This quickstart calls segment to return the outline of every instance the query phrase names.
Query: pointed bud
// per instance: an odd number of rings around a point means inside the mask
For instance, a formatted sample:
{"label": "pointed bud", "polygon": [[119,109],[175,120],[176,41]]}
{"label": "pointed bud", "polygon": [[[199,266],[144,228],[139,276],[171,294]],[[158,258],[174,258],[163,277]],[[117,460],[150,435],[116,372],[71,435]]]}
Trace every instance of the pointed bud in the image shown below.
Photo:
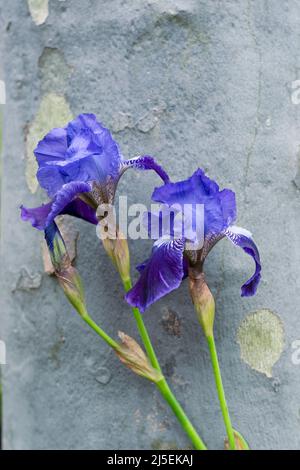
{"label": "pointed bud", "polygon": [[71,265],[71,261],[66,248],[64,241],[56,224],[53,221],[45,230],[45,237],[54,269],[57,279],[70,303],[71,303],[81,316],[85,316],[86,312],[84,294],[81,279],[76,269]]}
{"label": "pointed bud", "polygon": [[156,383],[163,378],[161,373],[157,370],[153,368],[141,347],[139,345],[134,339],[122,332],[118,332],[119,336],[121,340],[121,343],[119,348],[116,352],[120,360],[124,364],[134,372],[138,375],[142,376]]}
{"label": "pointed bud", "polygon": [[189,271],[189,284],[190,292],[197,316],[206,337],[211,337],[213,334],[213,330],[215,311],[215,304],[213,296],[206,283],[204,273],[202,272],[198,272],[190,266]]}
{"label": "pointed bud", "polygon": [[[234,430],[233,429],[235,442],[236,448],[236,450],[250,450],[249,446],[245,439],[244,438],[238,431]],[[224,449],[226,450],[230,450],[230,447],[229,442],[227,437],[224,441]]]}
{"label": "pointed bud", "polygon": [[130,258],[127,239],[125,239],[121,231],[117,229],[115,238],[103,238],[102,240],[104,248],[107,253],[118,271],[123,282],[126,283],[130,278]]}

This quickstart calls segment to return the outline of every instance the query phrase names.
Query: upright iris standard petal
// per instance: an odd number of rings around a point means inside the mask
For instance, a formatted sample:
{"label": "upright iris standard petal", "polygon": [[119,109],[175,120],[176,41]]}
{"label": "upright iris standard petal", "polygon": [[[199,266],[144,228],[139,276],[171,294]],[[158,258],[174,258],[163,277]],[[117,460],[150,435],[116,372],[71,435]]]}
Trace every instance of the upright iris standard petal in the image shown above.
{"label": "upright iris standard petal", "polygon": [[169,205],[178,203],[183,204],[200,203],[205,198],[214,196],[219,190],[217,183],[207,177],[202,169],[197,169],[191,177],[185,180],[173,183],[166,184],[155,189],[152,195],[152,199],[155,201],[165,203]]}
{"label": "upright iris standard petal", "polygon": [[99,122],[97,120],[95,115],[91,113],[86,113],[78,115],[73,121],[69,122],[66,128],[67,129],[68,139],[73,139],[82,129],[87,128],[98,134],[102,132],[104,126]]}
{"label": "upright iris standard petal", "polygon": [[52,223],[57,215],[62,214],[70,214],[88,221],[97,225],[97,220],[95,214],[95,210],[82,201],[76,199],[76,196],[81,193],[88,192],[92,189],[88,183],[73,182],[63,186],[55,195],[52,201],[39,207],[30,209],[23,206],[21,208],[21,216],[24,221],[31,221],[32,226],[40,230],[43,230]]}
{"label": "upright iris standard petal", "polygon": [[225,232],[226,237],[231,240],[233,244],[239,246],[248,254],[254,259],[255,263],[255,272],[247,282],[242,286],[241,291],[241,296],[251,296],[255,294],[259,283],[261,278],[261,265],[260,256],[256,245],[253,240],[250,232],[240,227],[234,226],[230,226]]}
{"label": "upright iris standard petal", "polygon": [[122,167],[123,171],[131,167],[142,170],[152,170],[156,172],[164,182],[164,183],[168,183],[170,181],[168,175],[162,167],[156,163],[155,159],[151,156],[147,155],[142,155],[144,156],[140,156],[130,159],[127,160],[122,163]]}
{"label": "upright iris standard petal", "polygon": [[64,160],[68,146],[67,133],[66,128],[54,128],[40,141],[34,151],[39,167],[43,167],[51,162],[56,162]]}
{"label": "upright iris standard petal", "polygon": [[155,189],[152,195],[152,200],[173,206],[174,204],[189,205],[204,204],[204,235],[216,234],[227,228],[236,218],[236,206],[235,195],[231,190],[227,189],[220,191],[218,184],[206,176],[202,169],[198,169],[191,177],[186,180],[173,183],[168,183]]}
{"label": "upright iris standard petal", "polygon": [[143,312],[153,303],[171,291],[179,287],[184,275],[184,264],[183,260],[184,244],[184,240],[158,240],[153,247],[150,259],[140,267],[141,276],[133,288],[127,293],[126,298],[127,302],[131,305],[139,308]]}
{"label": "upright iris standard petal", "polygon": [[82,114],[68,124],[66,128],[60,129],[54,129],[47,134],[38,144],[34,152],[36,156],[39,166],[37,177],[40,184],[48,193],[51,198],[64,184],[77,180],[83,182],[93,181],[104,182],[107,177],[118,178],[122,158],[117,144],[113,139],[110,133],[96,118],[93,114]]}

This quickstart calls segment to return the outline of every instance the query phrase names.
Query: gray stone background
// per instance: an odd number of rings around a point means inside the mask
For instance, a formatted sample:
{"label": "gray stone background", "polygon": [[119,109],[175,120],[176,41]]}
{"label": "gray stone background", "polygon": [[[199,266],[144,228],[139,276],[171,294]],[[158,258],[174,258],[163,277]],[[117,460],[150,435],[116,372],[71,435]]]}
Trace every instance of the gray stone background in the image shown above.
{"label": "gray stone background", "polygon": [[[2,164],[0,340],[6,343],[7,364],[2,366],[3,398],[3,446],[7,449],[103,449],[186,448],[189,442],[153,385],[126,370],[96,335],[85,326],[72,310],[54,280],[44,272],[41,250],[42,234],[19,220],[19,203],[34,206],[46,199],[36,185],[32,149],[43,134],[81,112],[92,112],[111,129],[126,158],[141,153],[151,153],[165,166],[174,180],[188,177],[198,166],[202,167],[223,186],[236,190],[239,214],[238,224],[251,230],[260,249],[263,265],[263,278],[256,297],[240,298],[240,286],[252,272],[253,264],[249,257],[226,241],[221,241],[207,260],[206,274],[217,301],[216,336],[225,387],[234,427],[244,434],[253,449],[300,448],[300,435],[299,294],[300,290],[299,205],[300,84],[300,2],[296,0],[275,1],[267,0],[181,0],[38,0],[0,0],[1,78],[6,83],[6,104],[0,105],[4,115]],[[193,311],[186,284],[154,305],[144,316],[169,383],[210,448],[222,448],[225,433],[218,405],[207,348]],[[121,285],[95,234],[94,228],[80,221],[64,221],[65,227],[77,253],[75,262],[85,282],[89,310],[96,320],[114,337],[120,329],[137,338],[135,326],[128,307],[123,300]],[[119,187],[119,194],[129,193],[130,202],[147,202],[158,179],[154,174],[127,172]],[[131,244],[133,266],[147,257],[152,242],[138,241]]]}

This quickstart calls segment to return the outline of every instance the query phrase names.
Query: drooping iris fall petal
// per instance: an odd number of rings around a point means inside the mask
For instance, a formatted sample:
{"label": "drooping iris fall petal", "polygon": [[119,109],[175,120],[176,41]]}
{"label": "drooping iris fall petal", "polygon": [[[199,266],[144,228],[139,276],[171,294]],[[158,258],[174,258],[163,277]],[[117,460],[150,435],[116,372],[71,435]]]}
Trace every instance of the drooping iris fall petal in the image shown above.
{"label": "drooping iris fall petal", "polygon": [[60,214],[69,214],[85,220],[93,224],[97,224],[97,220],[94,209],[87,204],[76,197],[79,193],[89,192],[91,189],[88,183],[73,182],[63,186],[56,194],[53,199],[53,200],[48,203],[35,208],[27,208],[21,205],[21,218],[25,221],[29,221],[32,225],[34,227],[40,230],[43,230],[54,221],[55,217]]}
{"label": "drooping iris fall petal", "polygon": [[255,263],[255,271],[254,273],[241,288],[241,296],[251,296],[255,294],[259,283],[261,278],[261,264],[259,252],[257,247],[252,238],[252,234],[247,230],[236,226],[232,226],[227,229],[225,233],[227,237],[233,244],[242,248],[246,253],[252,257]]}
{"label": "drooping iris fall petal", "polygon": [[184,245],[184,240],[159,240],[153,245],[151,256],[146,262],[139,266],[140,273],[140,278],[132,289],[127,293],[126,298],[127,302],[132,306],[138,307],[142,312],[156,301],[173,290],[179,287],[184,275],[184,263],[183,259]]}

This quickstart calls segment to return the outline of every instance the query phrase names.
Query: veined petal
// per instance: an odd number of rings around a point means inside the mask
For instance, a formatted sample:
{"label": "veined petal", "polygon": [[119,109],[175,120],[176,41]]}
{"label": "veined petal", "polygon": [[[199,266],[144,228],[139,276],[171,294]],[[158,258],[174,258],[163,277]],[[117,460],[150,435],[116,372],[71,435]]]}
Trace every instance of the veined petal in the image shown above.
{"label": "veined petal", "polygon": [[257,247],[252,238],[252,234],[247,230],[240,227],[234,226],[230,226],[225,232],[225,234],[229,240],[230,239],[232,243],[240,247],[255,260],[255,272],[247,282],[242,286],[241,291],[241,296],[251,296],[255,294],[259,283],[261,278],[261,265],[259,252]]}
{"label": "veined petal", "polygon": [[127,160],[122,163],[122,170],[125,171],[126,169],[131,167],[142,170],[151,170],[155,171],[162,180],[166,183],[170,181],[168,174],[165,171],[160,165],[156,163],[155,159],[151,156],[147,155],[142,155],[144,156],[140,156],[130,159]]}
{"label": "veined petal", "polygon": [[140,278],[131,290],[127,293],[126,298],[127,302],[132,306],[137,307],[143,312],[153,303],[173,290],[179,287],[184,275],[183,255],[184,247],[184,240],[171,240],[166,241],[160,238],[154,245],[149,260],[138,267],[140,274]]}
{"label": "veined petal", "polygon": [[91,189],[90,185],[86,183],[73,182],[63,186],[57,193],[51,202],[47,203],[35,208],[27,208],[21,205],[21,218],[25,221],[31,221],[32,226],[40,230],[43,230],[52,223],[56,216],[60,214],[69,214],[83,219],[95,224],[97,224],[97,220],[95,215],[95,211],[84,202],[76,198],[78,194],[90,191]]}

